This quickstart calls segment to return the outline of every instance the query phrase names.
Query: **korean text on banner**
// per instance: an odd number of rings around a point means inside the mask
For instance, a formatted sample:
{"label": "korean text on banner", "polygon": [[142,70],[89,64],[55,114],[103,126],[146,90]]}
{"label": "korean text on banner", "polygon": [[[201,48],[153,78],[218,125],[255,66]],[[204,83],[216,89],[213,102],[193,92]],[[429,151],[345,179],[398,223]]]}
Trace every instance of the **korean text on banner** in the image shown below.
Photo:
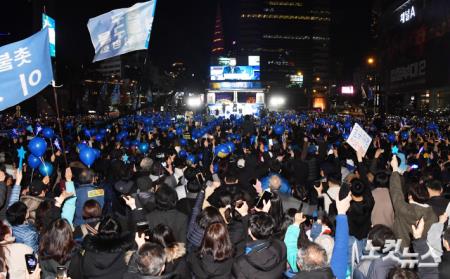
{"label": "korean text on banner", "polygon": [[365,155],[369,147],[372,140],[372,139],[365,131],[361,126],[356,123],[355,124],[347,140],[347,143],[356,151],[357,151],[361,152],[363,156]]}
{"label": "korean text on banner", "polygon": [[90,33],[91,38],[95,51],[94,62],[102,60],[137,50],[147,49],[149,42],[156,4],[156,0],[146,2],[138,3],[128,8],[117,9],[90,19],[87,25]]}
{"label": "korean text on banner", "polygon": [[49,34],[46,28],[26,39],[0,47],[0,111],[1,111],[17,104],[35,95],[41,91],[51,83],[53,79],[53,73],[52,69],[49,45]]}

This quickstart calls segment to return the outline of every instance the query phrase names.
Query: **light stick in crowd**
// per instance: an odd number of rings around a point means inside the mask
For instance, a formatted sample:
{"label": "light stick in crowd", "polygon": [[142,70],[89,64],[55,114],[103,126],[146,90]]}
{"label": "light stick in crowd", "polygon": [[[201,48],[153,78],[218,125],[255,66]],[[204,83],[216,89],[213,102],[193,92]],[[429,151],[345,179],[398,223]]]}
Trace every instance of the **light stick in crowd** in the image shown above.
{"label": "light stick in crowd", "polygon": [[17,149],[19,161],[18,169],[21,171],[22,171],[23,164],[23,160],[25,157],[26,152],[23,147],[22,145],[20,148],[21,149]]}

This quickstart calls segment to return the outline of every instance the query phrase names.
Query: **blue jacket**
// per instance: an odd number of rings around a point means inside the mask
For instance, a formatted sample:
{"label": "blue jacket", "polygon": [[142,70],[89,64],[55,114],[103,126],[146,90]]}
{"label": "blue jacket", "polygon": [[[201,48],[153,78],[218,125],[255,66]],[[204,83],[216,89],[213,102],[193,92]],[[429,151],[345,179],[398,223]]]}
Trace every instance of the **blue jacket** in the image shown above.
{"label": "blue jacket", "polygon": [[103,189],[90,184],[86,184],[84,185],[79,185],[76,190],[76,204],[75,217],[73,222],[74,226],[78,226],[85,223],[82,216],[84,203],[88,200],[96,200],[100,205],[103,209],[104,203],[104,191]]}
{"label": "blue jacket", "polygon": [[262,188],[263,190],[267,190],[269,187],[270,178],[274,175],[278,176],[280,178],[281,182],[281,186],[279,192],[289,194],[291,194],[292,190],[290,186],[288,181],[280,175],[276,173],[270,173],[267,176],[262,178],[261,181]]}
{"label": "blue jacket", "polygon": [[12,226],[12,231],[13,235],[15,238],[16,243],[22,243],[32,248],[35,253],[38,253],[39,247],[39,235],[36,229],[33,225],[29,224],[21,224],[23,225]]}
{"label": "blue jacket", "polygon": [[347,215],[340,214],[336,216],[336,226],[335,243],[331,259],[330,265],[334,275],[338,279],[344,279],[346,278],[348,259],[348,252],[349,232],[349,228],[348,224]]}

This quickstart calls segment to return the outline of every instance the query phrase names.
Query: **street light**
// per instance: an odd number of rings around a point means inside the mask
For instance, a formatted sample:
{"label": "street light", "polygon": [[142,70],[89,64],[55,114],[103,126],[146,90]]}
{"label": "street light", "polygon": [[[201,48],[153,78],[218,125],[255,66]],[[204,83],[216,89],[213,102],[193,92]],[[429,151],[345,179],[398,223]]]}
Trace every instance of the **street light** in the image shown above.
{"label": "street light", "polygon": [[321,78],[320,80],[320,77],[316,77],[316,81],[319,82],[320,82]]}
{"label": "street light", "polygon": [[367,60],[367,64],[369,65],[373,65],[375,63],[375,59],[373,57],[369,57]]}

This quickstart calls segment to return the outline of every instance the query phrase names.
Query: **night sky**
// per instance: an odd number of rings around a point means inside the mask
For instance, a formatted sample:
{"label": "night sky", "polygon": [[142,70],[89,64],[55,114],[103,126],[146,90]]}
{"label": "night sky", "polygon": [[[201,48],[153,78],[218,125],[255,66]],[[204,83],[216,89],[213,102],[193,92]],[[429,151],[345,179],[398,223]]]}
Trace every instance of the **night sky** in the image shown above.
{"label": "night sky", "polygon": [[[209,61],[210,47],[216,13],[217,0],[197,0],[193,1],[173,0],[158,0],[150,47],[151,51],[150,60],[156,65],[166,68],[175,61],[184,61],[189,72],[196,73],[196,76],[204,78],[207,73],[207,66]],[[78,68],[82,65],[89,65],[92,60],[94,52],[86,25],[89,18],[99,15],[113,9],[127,7],[137,2],[130,0],[76,0],[57,1],[56,14],[48,13],[56,19],[57,63],[70,67]],[[374,47],[369,34],[371,1],[351,0],[331,0],[334,16],[332,30],[332,57],[336,57],[338,62],[342,62],[342,69],[344,77],[350,79],[354,68],[362,64],[365,58]],[[0,36],[0,46],[27,37],[33,32],[32,5],[30,0],[8,0],[3,3],[2,11],[9,11],[1,14],[0,23],[0,33],[12,33],[8,36]],[[225,17],[229,14],[225,9]]]}

